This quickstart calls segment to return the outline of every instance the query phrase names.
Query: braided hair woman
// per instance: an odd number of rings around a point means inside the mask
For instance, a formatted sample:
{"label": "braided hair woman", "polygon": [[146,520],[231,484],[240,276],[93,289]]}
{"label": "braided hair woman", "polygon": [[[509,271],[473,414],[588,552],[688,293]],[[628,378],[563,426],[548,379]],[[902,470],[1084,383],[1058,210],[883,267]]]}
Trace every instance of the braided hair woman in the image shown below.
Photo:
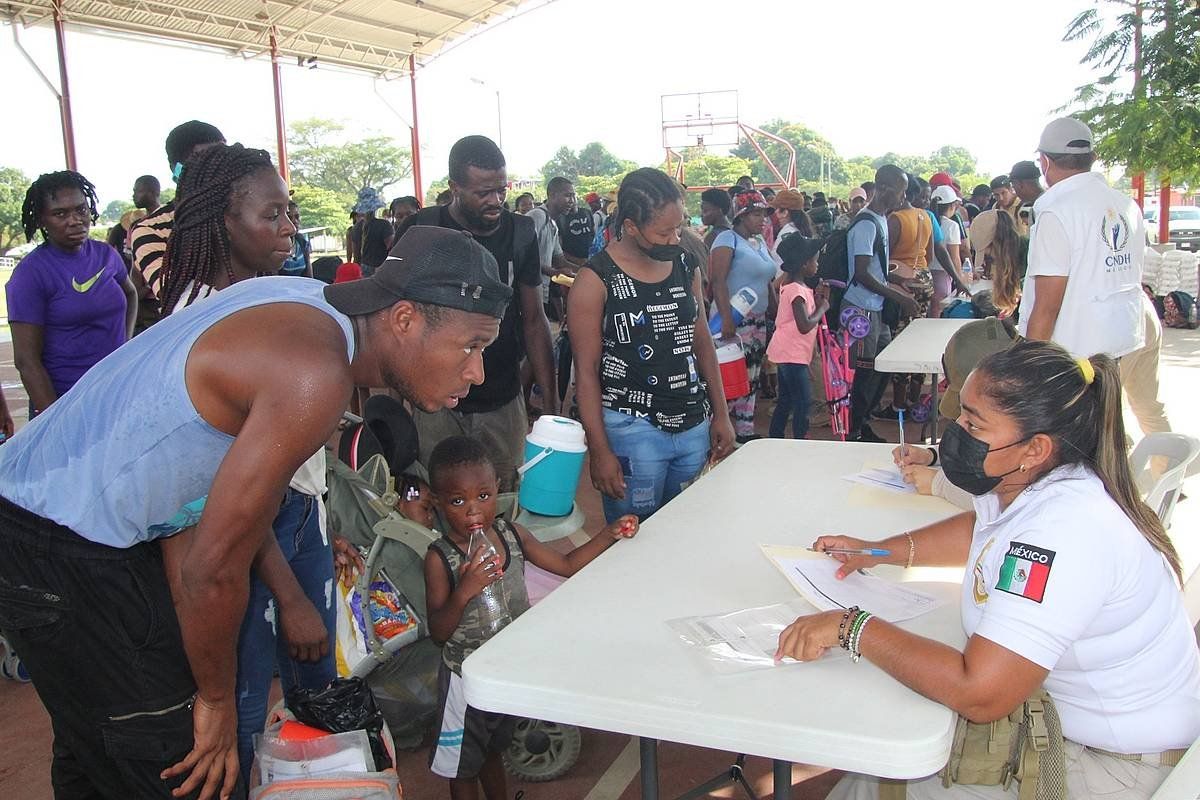
{"label": "braided hair woman", "polygon": [[710,457],[718,460],[732,451],[734,438],[715,352],[705,317],[702,286],[698,270],[684,256],[678,232],[684,217],[683,197],[676,183],[660,170],[645,168],[627,174],[619,188],[613,240],[580,271],[569,295],[570,340],[575,355],[578,405],[588,440],[593,484],[602,492],[605,515],[610,522],[629,512],[645,519],[680,492],[683,484],[694,479]]}
{"label": "braided hair woman", "polygon": [[[286,693],[296,688],[323,688],[335,675],[334,657],[328,642],[336,620],[334,606],[325,604],[325,585],[332,585],[334,566],[329,539],[322,530],[317,506],[325,489],[325,452],[317,451],[293,477],[268,536],[255,559],[248,601],[238,640],[237,700],[239,764],[246,781],[253,758],[253,736],[264,728],[272,676],[277,665]],[[180,186],[182,199],[177,203],[174,228],[165,257],[164,309],[171,313],[244,279],[276,273],[292,251],[292,237],[297,231],[287,215],[288,190],[265,151],[235,146],[216,145],[189,161]]]}
{"label": "braided hair woman", "polygon": [[6,288],[8,315],[13,339],[14,361],[29,398],[31,417],[44,410],[81,378],[82,374],[130,338],[137,310],[137,296],[120,255],[107,243],[90,239],[87,232],[98,216],[96,190],[84,176],[71,170],[40,175],[28,188],[22,208],[22,226],[29,242],[40,232],[44,241],[18,264]]}
{"label": "braided hair woman", "polygon": [[211,146],[189,162],[180,182],[173,232],[165,254],[163,302],[164,316],[248,277],[278,273],[284,261],[292,254],[296,228],[287,215],[288,191],[266,152],[236,144]]}

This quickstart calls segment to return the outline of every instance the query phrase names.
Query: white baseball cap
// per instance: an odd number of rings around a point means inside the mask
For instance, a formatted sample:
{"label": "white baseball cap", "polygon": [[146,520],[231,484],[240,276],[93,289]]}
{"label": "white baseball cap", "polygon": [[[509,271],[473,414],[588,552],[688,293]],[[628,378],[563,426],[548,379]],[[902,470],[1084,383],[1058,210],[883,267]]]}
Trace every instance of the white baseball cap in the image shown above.
{"label": "white baseball cap", "polygon": [[1040,153],[1055,154],[1084,154],[1093,152],[1094,142],[1092,131],[1083,122],[1071,117],[1057,118],[1049,123],[1043,131],[1037,149]]}
{"label": "white baseball cap", "polygon": [[936,188],[931,195],[931,201],[942,204],[949,204],[957,201],[960,199],[951,186],[945,185]]}

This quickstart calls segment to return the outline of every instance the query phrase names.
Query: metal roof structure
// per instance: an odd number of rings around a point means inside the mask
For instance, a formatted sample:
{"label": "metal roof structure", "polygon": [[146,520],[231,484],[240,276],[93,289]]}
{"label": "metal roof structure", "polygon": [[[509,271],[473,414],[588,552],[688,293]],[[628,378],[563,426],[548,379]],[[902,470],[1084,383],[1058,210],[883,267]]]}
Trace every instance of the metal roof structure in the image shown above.
{"label": "metal roof structure", "polygon": [[[280,66],[280,57],[295,57],[300,65],[328,64],[363,71],[385,78],[407,75],[412,83],[412,167],[417,196],[421,194],[420,150],[415,76],[417,69],[488,25],[494,26],[555,0],[300,0],[0,0],[0,13],[12,25],[15,43],[59,101],[66,165],[73,170],[76,162],[64,30],[69,25],[220,48],[247,58],[270,56],[274,89],[278,166],[285,179],[289,178]],[[60,85],[56,87],[20,44],[16,29],[48,22],[55,26]]]}
{"label": "metal roof structure", "polygon": [[25,27],[53,20],[58,4],[65,23],[218,47],[252,57],[269,54],[271,33],[275,33],[279,55],[362,70],[379,75],[396,76],[407,72],[410,54],[419,68],[456,40],[469,35],[485,24],[513,16],[523,0],[60,0],[0,0],[0,14]]}

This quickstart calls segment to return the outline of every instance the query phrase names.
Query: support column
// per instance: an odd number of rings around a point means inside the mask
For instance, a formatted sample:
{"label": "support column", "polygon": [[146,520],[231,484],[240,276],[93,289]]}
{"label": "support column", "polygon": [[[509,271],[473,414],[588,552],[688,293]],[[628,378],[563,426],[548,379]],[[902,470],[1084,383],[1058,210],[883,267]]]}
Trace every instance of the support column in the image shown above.
{"label": "support column", "polygon": [[418,116],[418,106],[415,73],[415,54],[410,54],[409,61],[412,110],[411,141],[411,154],[412,174],[414,185],[414,194],[424,206],[424,201],[420,161],[420,150]]}
{"label": "support column", "polygon": [[273,86],[277,140],[278,171],[286,183],[290,183],[290,173],[288,162],[286,140],[286,126],[283,105],[283,97],[281,77],[281,69],[278,56],[277,28],[272,25],[269,32],[270,51]]}
{"label": "support column", "polygon": [[60,79],[59,101],[65,160],[67,169],[77,171],[77,161],[75,147],[65,47],[65,23],[62,6],[64,0],[53,0],[53,14]]}
{"label": "support column", "polygon": [[1159,244],[1167,244],[1169,240],[1169,214],[1171,202],[1171,184],[1169,178],[1163,178],[1160,187],[1159,218]]}
{"label": "support column", "polygon": [[1140,210],[1145,211],[1145,173],[1139,173],[1132,177],[1132,184],[1135,195],[1135,200]]}

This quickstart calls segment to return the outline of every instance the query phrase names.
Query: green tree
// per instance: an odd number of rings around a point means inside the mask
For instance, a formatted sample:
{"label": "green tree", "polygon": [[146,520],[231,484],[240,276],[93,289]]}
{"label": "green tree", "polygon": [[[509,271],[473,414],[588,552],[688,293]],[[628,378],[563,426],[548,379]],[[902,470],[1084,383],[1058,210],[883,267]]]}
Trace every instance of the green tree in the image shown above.
{"label": "green tree", "polygon": [[25,174],[16,168],[0,167],[0,254],[25,242],[25,236],[21,223],[21,212],[25,194],[31,182]]}
{"label": "green tree", "polygon": [[1093,40],[1080,63],[1089,64],[1100,74],[1096,80],[1078,88],[1066,108],[1079,108],[1075,115],[1089,125],[1095,137],[1097,155],[1107,163],[1125,164],[1131,172],[1156,173],[1177,183],[1200,182],[1200,47],[1200,13],[1183,0],[1107,0],[1119,10],[1112,28],[1105,30],[1102,10],[1094,6],[1080,13],[1068,26],[1064,41]]}
{"label": "green tree", "polygon": [[345,125],[332,120],[313,118],[295,122],[290,126],[288,145],[293,181],[340,193],[356,194],[360,188],[371,187],[384,191],[411,174],[411,155],[409,150],[400,146],[391,137],[378,135],[352,140],[347,139]]}
{"label": "green tree", "polygon": [[546,180],[559,176],[567,178],[574,184],[578,184],[582,176],[609,177],[626,174],[637,166],[634,163],[620,159],[608,150],[601,142],[590,142],[577,153],[567,146],[561,146],[542,168],[541,173]]}
{"label": "green tree", "polygon": [[426,207],[435,205],[437,196],[443,192],[449,189],[449,180],[448,175],[431,183],[428,187],[423,203]]}
{"label": "green tree", "polygon": [[[787,140],[796,150],[796,172],[798,181],[819,182],[821,178],[823,168],[835,183],[846,180],[845,161],[838,155],[830,142],[810,128],[802,124],[776,119],[756,127]],[[757,183],[773,183],[778,181],[748,141],[743,141],[730,153],[752,164],[751,175]],[[786,148],[781,144],[759,138],[759,144],[782,173],[786,170],[789,158]]]}
{"label": "green tree", "polygon": [[548,162],[542,167],[541,174],[550,178],[557,176],[562,176],[575,183],[580,173],[580,163],[579,156],[570,148],[564,145],[558,149]]}
{"label": "green tree", "polygon": [[326,227],[331,235],[340,236],[349,225],[349,210],[355,201],[355,195],[348,192],[337,192],[317,186],[300,183],[292,183],[292,198],[297,204],[301,212],[301,228]]}
{"label": "green tree", "polygon": [[111,224],[118,222],[124,213],[133,209],[135,205],[130,201],[121,199],[112,201],[104,207],[100,214],[99,220]]}
{"label": "green tree", "polygon": [[[708,152],[700,152],[693,148],[688,148],[684,153],[684,183],[690,187],[704,187],[713,186],[725,188],[734,184],[738,178],[750,172],[751,164],[747,159],[736,156],[720,155]],[[659,167],[665,169],[665,164]]]}

